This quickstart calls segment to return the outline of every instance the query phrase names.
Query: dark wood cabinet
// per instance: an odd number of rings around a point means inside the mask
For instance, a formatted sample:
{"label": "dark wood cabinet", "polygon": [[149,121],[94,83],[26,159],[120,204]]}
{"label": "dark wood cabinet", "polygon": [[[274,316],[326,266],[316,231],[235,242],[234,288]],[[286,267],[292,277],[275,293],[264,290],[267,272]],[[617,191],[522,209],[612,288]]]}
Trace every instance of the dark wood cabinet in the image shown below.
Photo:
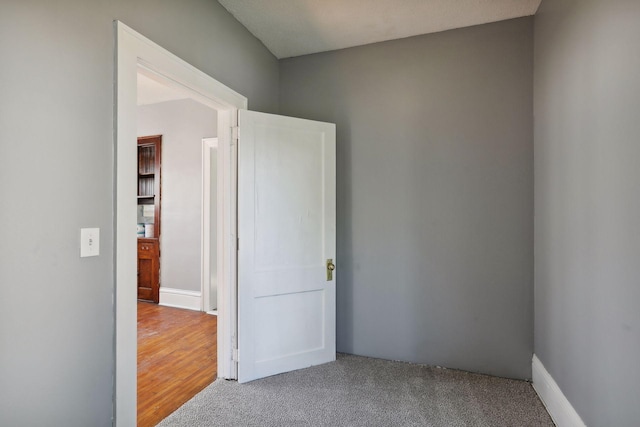
{"label": "dark wood cabinet", "polygon": [[159,279],[160,275],[159,252],[159,242],[157,238],[138,238],[138,299],[150,301],[157,303],[159,302]]}
{"label": "dark wood cabinet", "polygon": [[162,150],[161,146],[162,138],[161,134],[152,136],[138,137],[138,207],[143,206],[152,207],[153,211],[153,221],[154,229],[153,236],[145,236],[158,238],[161,233],[161,154]]}
{"label": "dark wood cabinet", "polygon": [[144,237],[138,237],[138,299],[159,303],[160,271],[160,247],[161,225],[161,135],[138,137],[138,220],[143,222],[147,230]]}

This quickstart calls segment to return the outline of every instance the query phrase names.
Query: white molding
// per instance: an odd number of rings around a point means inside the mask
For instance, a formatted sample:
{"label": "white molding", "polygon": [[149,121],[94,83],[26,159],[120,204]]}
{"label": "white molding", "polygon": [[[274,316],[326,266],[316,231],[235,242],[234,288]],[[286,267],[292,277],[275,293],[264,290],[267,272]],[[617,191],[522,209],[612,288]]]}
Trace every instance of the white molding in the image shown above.
{"label": "white molding", "polygon": [[232,127],[238,126],[238,110],[246,107],[246,98],[244,107],[238,107],[224,114],[218,111],[218,156],[219,176],[223,177],[218,183],[218,188],[220,200],[219,205],[222,209],[222,213],[218,211],[218,259],[217,283],[218,295],[217,299],[218,319],[217,327],[218,345],[217,365],[219,378],[230,379],[237,379],[238,363],[234,356],[234,349],[237,349],[237,322],[238,318],[237,303],[237,169],[238,162],[237,155],[237,144],[232,135]]}
{"label": "white molding", "polygon": [[557,427],[586,427],[586,425],[542,363],[534,353],[532,361],[532,367],[533,387],[542,401]]}
{"label": "white molding", "polygon": [[[223,221],[224,208],[218,200],[214,201],[215,206],[211,207],[211,150],[218,150],[218,137],[202,138],[202,170],[201,221],[202,225],[201,272],[202,311],[207,312],[217,309],[217,305],[211,308],[211,290],[212,286],[211,279],[211,253],[212,245],[215,245],[216,253],[216,272],[222,270],[224,260],[223,255],[224,247],[222,238],[218,238],[212,243],[211,238],[211,228],[215,227],[217,231],[216,236],[217,238],[224,226]],[[217,164],[213,165],[216,175],[216,191],[218,198],[223,200],[224,188],[223,184],[224,178],[224,169],[221,165],[222,157],[217,155]],[[211,217],[212,209],[215,209],[217,220],[215,224],[211,224]],[[216,292],[216,303],[218,297]]]}
{"label": "white molding", "polygon": [[160,299],[159,304],[163,306],[193,310],[197,311],[201,311],[201,302],[202,296],[201,292],[185,290],[164,287],[160,286]]}

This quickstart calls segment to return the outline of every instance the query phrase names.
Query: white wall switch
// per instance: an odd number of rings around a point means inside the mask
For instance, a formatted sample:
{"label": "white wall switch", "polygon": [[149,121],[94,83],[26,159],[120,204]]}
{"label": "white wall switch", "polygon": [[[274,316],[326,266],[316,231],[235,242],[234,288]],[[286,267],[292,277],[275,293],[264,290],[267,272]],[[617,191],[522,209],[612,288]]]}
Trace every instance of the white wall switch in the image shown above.
{"label": "white wall switch", "polygon": [[84,257],[99,256],[100,228],[83,228],[81,230],[80,257]]}

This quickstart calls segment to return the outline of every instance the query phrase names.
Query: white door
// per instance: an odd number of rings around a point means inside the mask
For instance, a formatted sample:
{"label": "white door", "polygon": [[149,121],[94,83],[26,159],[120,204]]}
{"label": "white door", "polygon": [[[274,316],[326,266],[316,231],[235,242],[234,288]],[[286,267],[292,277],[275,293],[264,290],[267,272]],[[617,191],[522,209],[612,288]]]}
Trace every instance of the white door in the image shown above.
{"label": "white door", "polygon": [[335,273],[329,280],[327,264],[329,259],[335,264],[335,125],[256,112],[239,110],[238,181],[238,382],[244,382],[335,360]]}

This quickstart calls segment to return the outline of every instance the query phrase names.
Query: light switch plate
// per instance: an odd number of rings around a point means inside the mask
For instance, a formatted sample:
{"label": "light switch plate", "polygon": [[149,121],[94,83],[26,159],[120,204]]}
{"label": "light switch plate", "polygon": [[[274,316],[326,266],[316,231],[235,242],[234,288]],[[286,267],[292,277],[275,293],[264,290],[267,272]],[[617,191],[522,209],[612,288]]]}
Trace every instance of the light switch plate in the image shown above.
{"label": "light switch plate", "polygon": [[81,228],[80,257],[84,257],[99,256],[100,228]]}

